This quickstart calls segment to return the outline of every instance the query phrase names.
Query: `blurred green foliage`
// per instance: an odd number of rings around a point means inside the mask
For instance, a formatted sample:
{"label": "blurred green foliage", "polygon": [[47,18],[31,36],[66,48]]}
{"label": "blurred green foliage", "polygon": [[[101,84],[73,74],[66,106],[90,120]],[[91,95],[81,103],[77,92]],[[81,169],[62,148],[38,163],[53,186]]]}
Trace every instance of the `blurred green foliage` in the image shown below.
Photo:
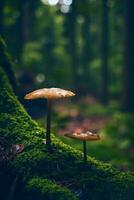
{"label": "blurred green foliage", "polygon": [[[69,47],[71,44],[71,26],[70,28],[71,21],[69,18],[69,13],[61,13],[59,6],[53,6],[45,5],[39,1],[34,3],[30,0],[22,3],[15,1],[13,6],[10,1],[5,1],[3,11],[4,15],[3,22],[4,27],[3,30],[3,35],[7,42],[9,49],[17,63],[16,68],[16,75],[20,71],[25,71],[30,70],[36,77],[38,74],[42,74],[46,77],[42,83],[38,83],[38,88],[43,85],[48,86],[66,87],[67,88],[72,87],[73,79],[73,67],[76,67],[77,79],[77,87],[79,87],[81,93],[87,90],[89,94],[99,97],[101,88],[101,20],[101,2],[93,1],[85,1],[85,4],[81,1],[74,2],[76,14],[75,30],[76,56],[76,66],[72,66],[71,62],[73,55],[71,55]],[[109,30],[110,34],[109,47],[110,50],[109,55],[109,88],[110,98],[121,100],[120,99],[122,88],[122,75],[123,53],[123,36],[124,38],[123,29],[124,31],[123,22],[123,4],[115,0],[111,0],[108,5],[109,9]],[[89,74],[89,78],[84,82],[86,75],[85,70],[85,54],[83,53],[88,46],[87,53],[88,59],[87,63]],[[84,24],[87,23],[87,29],[89,32],[89,38],[87,42],[84,36]],[[72,5],[69,12],[74,12]],[[85,21],[88,16],[88,23]],[[22,24],[21,20],[25,19]]]}

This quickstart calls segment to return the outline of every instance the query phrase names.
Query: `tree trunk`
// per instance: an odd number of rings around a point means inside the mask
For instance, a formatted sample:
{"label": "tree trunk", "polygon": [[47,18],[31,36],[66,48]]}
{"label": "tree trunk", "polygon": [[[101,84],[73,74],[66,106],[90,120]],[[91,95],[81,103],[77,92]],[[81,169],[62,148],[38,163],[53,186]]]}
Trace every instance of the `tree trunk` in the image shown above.
{"label": "tree trunk", "polygon": [[18,53],[19,60],[21,63],[21,59],[23,51],[24,44],[28,41],[29,41],[33,40],[35,36],[34,33],[35,12],[36,6],[36,2],[32,2],[31,0],[25,0],[23,1],[19,1],[18,4],[18,8],[20,16],[19,15],[18,25],[19,29],[18,27],[19,32],[18,39]]}
{"label": "tree trunk", "polygon": [[22,58],[23,48],[25,41],[24,32],[23,28],[24,29],[23,23],[24,19],[24,8],[25,0],[24,2],[20,1],[17,3],[19,4],[18,7],[19,12],[18,27],[18,59],[21,64]]}
{"label": "tree trunk", "polygon": [[134,17],[134,12],[133,10],[134,6],[134,2],[130,0],[125,0],[125,50],[124,54],[125,58],[124,71],[124,82],[123,99],[123,107],[125,111],[134,111],[134,21],[133,23]]}
{"label": "tree trunk", "polygon": [[29,25],[29,38],[30,40],[34,40],[35,38],[35,33],[36,25],[35,27],[36,18],[36,14],[35,13],[39,3],[38,1],[29,0],[28,11]]}
{"label": "tree trunk", "polygon": [[74,0],[72,6],[71,10],[67,16],[66,21],[67,31],[69,42],[69,50],[70,58],[70,62],[72,73],[72,86],[74,91],[78,94],[79,92],[79,83],[78,85],[79,81],[78,72],[77,68],[78,70],[77,53],[77,48],[76,39],[77,35],[76,30],[77,32],[76,28],[77,24],[77,13],[76,4],[77,4],[76,0]]}
{"label": "tree trunk", "polygon": [[107,105],[108,103],[108,95],[109,97],[108,92],[108,63],[109,47],[109,15],[108,0],[102,0],[102,36],[101,53],[101,62],[102,60],[101,65],[101,101],[103,105]]}
{"label": "tree trunk", "polygon": [[[82,28],[83,43],[82,58],[82,65],[84,66],[82,66],[84,70],[83,79],[84,83],[83,84],[83,93],[87,95],[87,94],[91,94],[91,83],[90,79],[91,81],[90,70],[90,60],[91,56],[90,39],[90,17],[88,12],[87,14],[87,11],[89,12],[89,8],[88,10],[86,9],[86,12],[84,15],[84,20]],[[88,2],[87,6],[87,8],[89,4]]]}
{"label": "tree trunk", "polygon": [[2,15],[4,15],[3,11],[4,5],[4,0],[1,0],[0,5],[0,35],[4,36],[3,35],[3,20],[4,16]]}

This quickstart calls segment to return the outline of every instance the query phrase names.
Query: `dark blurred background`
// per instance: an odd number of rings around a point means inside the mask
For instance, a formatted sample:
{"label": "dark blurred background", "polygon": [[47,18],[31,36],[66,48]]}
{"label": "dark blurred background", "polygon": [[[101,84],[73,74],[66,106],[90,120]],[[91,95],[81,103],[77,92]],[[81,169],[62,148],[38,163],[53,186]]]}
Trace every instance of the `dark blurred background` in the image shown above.
{"label": "dark blurred background", "polygon": [[77,94],[74,100],[56,102],[53,111],[53,129],[65,143],[66,142],[79,149],[82,148],[80,143],[63,137],[64,132],[72,132],[78,130],[83,131],[90,130],[101,135],[101,141],[92,144],[88,144],[88,153],[98,159],[110,162],[122,170],[134,169],[134,77],[134,2],[130,0],[36,0],[0,0],[0,33],[6,42],[8,50],[12,56],[14,63],[14,70],[17,82],[16,92],[22,102],[31,116],[37,120],[44,127],[44,118],[46,111],[46,102],[41,100],[27,102],[23,100],[24,95],[33,90],[44,87],[58,87],[72,90]]}

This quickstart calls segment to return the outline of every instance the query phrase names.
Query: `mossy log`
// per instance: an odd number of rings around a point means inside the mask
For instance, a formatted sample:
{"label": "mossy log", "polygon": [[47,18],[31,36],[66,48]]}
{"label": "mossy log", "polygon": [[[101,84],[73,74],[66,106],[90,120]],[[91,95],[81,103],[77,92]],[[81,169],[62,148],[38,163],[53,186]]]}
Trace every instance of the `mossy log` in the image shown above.
{"label": "mossy log", "polygon": [[64,144],[58,139],[53,136],[52,139],[53,153],[49,153],[46,149],[42,141],[45,131],[44,129],[40,128],[36,122],[32,120],[18,100],[14,93],[6,72],[3,66],[0,66],[0,137],[4,137],[5,140],[8,141],[9,146],[18,143],[23,143],[25,147],[24,151],[13,159],[9,161],[1,167],[0,174],[0,197],[4,200],[8,199],[21,200],[23,199],[28,200],[74,200],[78,199],[89,200],[130,200],[134,199],[134,174],[130,173],[119,172],[110,165],[97,161],[89,156],[87,159],[87,166],[83,165],[82,152],[76,150],[69,146]]}

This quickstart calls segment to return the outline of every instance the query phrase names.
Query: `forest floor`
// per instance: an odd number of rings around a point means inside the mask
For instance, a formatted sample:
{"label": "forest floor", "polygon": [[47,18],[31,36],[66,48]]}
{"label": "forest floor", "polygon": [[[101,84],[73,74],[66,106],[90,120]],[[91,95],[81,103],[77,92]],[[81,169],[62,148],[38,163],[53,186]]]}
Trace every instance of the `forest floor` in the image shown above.
{"label": "forest floor", "polygon": [[[64,135],[66,133],[73,133],[74,131],[79,133],[83,132],[90,131],[94,133],[98,133],[99,131],[100,130],[108,123],[109,119],[108,117],[104,116],[89,116],[91,117],[84,116],[81,114],[76,111],[78,110],[72,109],[71,113],[68,116],[69,120],[66,125],[64,124],[60,125],[64,127],[58,128],[58,131],[57,131],[59,135]],[[64,106],[63,110],[66,109]],[[58,108],[59,110],[59,107]]]}
{"label": "forest floor", "polygon": [[[112,128],[106,130],[112,120],[113,116],[118,110],[118,105],[114,103],[107,107],[104,107],[92,98],[88,97],[83,99],[82,99],[76,103],[69,100],[62,102],[58,102],[54,105],[53,109],[52,118],[52,129],[56,136],[60,138],[63,142],[72,146],[79,150],[83,150],[82,142],[70,139],[64,136],[65,133],[82,132],[91,131],[92,133],[96,133],[100,135],[101,140],[94,142],[87,142],[87,154],[95,158],[104,162],[109,162],[116,167],[121,170],[133,170],[133,163],[130,156],[128,156],[129,152],[124,147],[126,140],[121,141],[116,135],[119,133],[114,132],[114,136],[110,133]],[[41,124],[40,125],[44,126],[44,118],[42,118],[37,121]]]}

